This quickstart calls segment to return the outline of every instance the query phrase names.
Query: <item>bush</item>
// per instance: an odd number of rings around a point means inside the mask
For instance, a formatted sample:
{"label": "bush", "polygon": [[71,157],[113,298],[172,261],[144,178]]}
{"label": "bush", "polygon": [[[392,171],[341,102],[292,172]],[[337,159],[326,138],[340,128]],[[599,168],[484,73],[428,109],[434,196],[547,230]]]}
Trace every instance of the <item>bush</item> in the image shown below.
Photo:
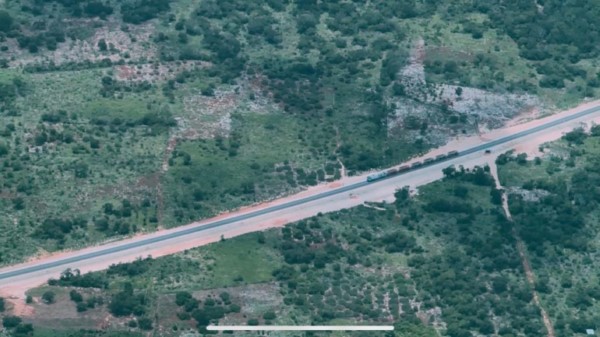
{"label": "bush", "polygon": [[226,292],[222,292],[219,296],[225,304],[229,304],[230,302],[230,294]]}
{"label": "bush", "polygon": [[132,314],[139,316],[143,315],[145,312],[145,306],[147,303],[145,296],[141,294],[137,295],[134,295],[132,283],[125,283],[122,291],[114,295],[113,296],[109,305],[109,311],[115,316],[128,316]]}
{"label": "bush", "polygon": [[83,312],[87,310],[88,309],[88,305],[85,303],[81,302],[77,302],[76,307],[77,312]]}
{"label": "bush", "polygon": [[0,298],[0,312],[4,312],[5,310],[5,299],[1,297]]}
{"label": "bush", "polygon": [[83,297],[80,293],[75,290],[71,290],[69,294],[71,300],[77,303],[79,303],[83,302]]}
{"label": "bush", "polygon": [[103,273],[87,273],[83,275],[80,274],[79,270],[75,269],[75,270],[68,269],[61,273],[60,280],[54,280],[52,279],[48,281],[49,285],[54,285],[67,286],[87,288],[106,288],[108,284],[106,277]]}
{"label": "bush", "polygon": [[139,1],[126,2],[121,5],[121,12],[123,16],[123,21],[127,23],[138,24],[154,18],[162,12],[169,10],[170,6],[170,0],[137,0]]}
{"label": "bush", "polygon": [[191,294],[189,292],[185,291],[181,291],[176,293],[176,299],[175,301],[178,306],[182,306],[186,304],[189,300],[193,298]]}
{"label": "bush", "polygon": [[571,144],[572,143],[579,145],[583,144],[584,140],[586,139],[588,135],[586,133],[583,129],[584,128],[577,128],[572,131],[564,135],[563,138],[568,141],[567,142]]}
{"label": "bush", "polygon": [[204,310],[197,309],[192,312],[191,316],[196,320],[198,326],[206,326],[210,322],[210,318],[209,317]]}
{"label": "bush", "polygon": [[269,311],[267,312],[263,315],[263,318],[266,320],[272,320],[276,318],[276,314],[272,311]]}
{"label": "bush", "polygon": [[32,324],[28,324],[30,323],[26,324],[19,324],[16,328],[14,332],[15,332],[15,337],[22,336],[29,336],[31,335],[33,331],[33,327]]}
{"label": "bush", "polygon": [[22,319],[20,317],[14,316],[6,316],[2,318],[2,323],[5,328],[13,328],[17,326],[21,323]]}
{"label": "bush", "polygon": [[87,16],[93,17],[97,16],[101,18],[105,18],[107,16],[111,15],[113,12],[113,8],[100,2],[92,1],[85,5],[84,10]]}
{"label": "bush", "polygon": [[501,205],[502,203],[503,190],[494,188],[492,188],[490,193],[491,195],[491,202],[496,205]]}
{"label": "bush", "polygon": [[47,304],[53,304],[55,301],[55,293],[52,291],[45,291],[42,296],[42,300]]}
{"label": "bush", "polygon": [[8,12],[7,12],[3,10],[1,11],[0,12],[0,32],[8,32],[12,29],[13,25],[13,19]]}
{"label": "bush", "polygon": [[2,157],[8,154],[9,153],[9,149],[8,145],[4,144],[5,143],[0,143],[0,157]]}
{"label": "bush", "polygon": [[138,324],[141,330],[152,330],[153,326],[152,320],[146,317],[143,317],[138,320]]}

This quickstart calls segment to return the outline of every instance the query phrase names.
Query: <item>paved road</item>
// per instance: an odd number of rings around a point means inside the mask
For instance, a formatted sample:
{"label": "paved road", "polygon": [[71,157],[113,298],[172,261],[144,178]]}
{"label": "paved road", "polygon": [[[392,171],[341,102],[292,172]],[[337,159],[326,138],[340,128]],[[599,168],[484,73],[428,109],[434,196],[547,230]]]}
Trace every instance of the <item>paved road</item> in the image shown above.
{"label": "paved road", "polygon": [[600,107],[595,107],[557,119],[521,132],[490,141],[461,151],[458,157],[450,158],[432,165],[426,166],[398,175],[369,183],[362,181],[318,194],[244,214],[191,227],[180,230],[154,235],[150,234],[147,238],[131,241],[98,247],[92,251],[72,254],[63,258],[57,258],[49,262],[42,261],[38,263],[30,264],[22,268],[18,267],[0,272],[0,281],[19,276],[23,277],[29,274],[49,272],[54,274],[58,268],[76,267],[98,258],[109,255],[118,257],[117,253],[125,255],[130,251],[161,243],[169,242],[179,238],[184,239],[188,236],[202,232],[208,232],[216,228],[232,224],[244,224],[245,221],[263,219],[266,214],[279,213],[284,210],[296,209],[307,204],[315,204],[316,200],[323,205],[334,196],[347,192],[363,190],[371,184],[377,190],[383,181],[390,179],[397,181],[399,176],[417,174],[421,171],[430,169],[433,165],[438,172],[441,164],[445,165],[459,163],[460,159],[468,156],[472,157],[485,149],[491,148],[518,140],[539,132],[550,129],[600,111]]}

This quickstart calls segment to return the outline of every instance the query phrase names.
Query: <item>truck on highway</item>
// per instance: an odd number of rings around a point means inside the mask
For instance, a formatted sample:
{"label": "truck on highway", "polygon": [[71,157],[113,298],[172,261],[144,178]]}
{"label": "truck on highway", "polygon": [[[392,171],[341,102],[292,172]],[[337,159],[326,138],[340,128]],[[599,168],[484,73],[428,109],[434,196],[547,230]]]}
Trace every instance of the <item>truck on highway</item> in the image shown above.
{"label": "truck on highway", "polygon": [[383,172],[378,172],[367,176],[367,182],[371,182],[376,180],[381,179],[389,175],[387,171],[381,171]]}
{"label": "truck on highway", "polygon": [[398,173],[400,173],[405,172],[410,170],[410,166],[408,165],[403,165],[398,168]]}
{"label": "truck on highway", "polygon": [[446,154],[437,155],[435,158],[426,158],[423,162],[417,161],[409,165],[404,165],[397,168],[392,168],[385,171],[378,172],[367,176],[367,182],[371,182],[377,180],[390,176],[409,171],[416,168],[434,163],[434,162],[453,157],[458,156],[458,151],[451,151]]}
{"label": "truck on highway", "polygon": [[398,169],[396,168],[390,168],[392,169],[388,169],[386,172],[388,176],[391,176],[398,173]]}

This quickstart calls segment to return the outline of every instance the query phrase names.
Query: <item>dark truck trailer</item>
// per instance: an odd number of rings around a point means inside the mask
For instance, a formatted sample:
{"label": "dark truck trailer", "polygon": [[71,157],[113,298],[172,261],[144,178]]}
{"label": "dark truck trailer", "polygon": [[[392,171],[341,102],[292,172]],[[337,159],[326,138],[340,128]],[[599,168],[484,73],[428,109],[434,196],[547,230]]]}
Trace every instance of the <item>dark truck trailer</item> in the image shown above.
{"label": "dark truck trailer", "polygon": [[440,161],[446,158],[448,156],[444,154],[439,154],[441,155],[437,155],[435,158],[436,161]]}
{"label": "dark truck trailer", "polygon": [[457,151],[452,151],[448,152],[447,156],[450,157],[454,157],[459,155],[459,152]]}
{"label": "dark truck trailer", "polygon": [[418,162],[414,162],[411,166],[411,168],[415,168],[419,167],[423,165],[421,162],[417,161]]}
{"label": "dark truck trailer", "polygon": [[398,168],[398,173],[405,172],[410,170],[410,166],[408,165],[403,165]]}
{"label": "dark truck trailer", "polygon": [[434,161],[434,159],[432,158],[426,158],[423,162],[424,165],[428,165],[433,163]]}

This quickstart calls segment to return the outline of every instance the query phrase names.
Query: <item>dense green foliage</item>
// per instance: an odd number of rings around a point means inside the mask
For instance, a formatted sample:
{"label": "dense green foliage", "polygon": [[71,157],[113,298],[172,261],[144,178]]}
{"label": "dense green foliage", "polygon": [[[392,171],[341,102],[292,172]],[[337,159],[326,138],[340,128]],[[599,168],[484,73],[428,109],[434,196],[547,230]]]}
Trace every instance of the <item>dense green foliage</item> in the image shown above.
{"label": "dense green foliage", "polygon": [[600,146],[598,135],[598,127],[594,126],[589,133],[577,128],[563,136],[563,140],[547,147],[551,154],[542,159],[531,161],[522,160],[523,156],[512,153],[504,155],[500,161],[500,178],[507,181],[508,187],[520,189],[522,192],[509,194],[509,205],[519,233],[531,254],[532,267],[537,276],[535,287],[549,313],[558,336],[571,336],[575,334],[584,334],[586,329],[596,329],[600,311],[597,302],[600,297],[596,272],[599,250],[596,238],[600,230],[597,219],[599,210],[597,185],[598,181],[598,150]]}

